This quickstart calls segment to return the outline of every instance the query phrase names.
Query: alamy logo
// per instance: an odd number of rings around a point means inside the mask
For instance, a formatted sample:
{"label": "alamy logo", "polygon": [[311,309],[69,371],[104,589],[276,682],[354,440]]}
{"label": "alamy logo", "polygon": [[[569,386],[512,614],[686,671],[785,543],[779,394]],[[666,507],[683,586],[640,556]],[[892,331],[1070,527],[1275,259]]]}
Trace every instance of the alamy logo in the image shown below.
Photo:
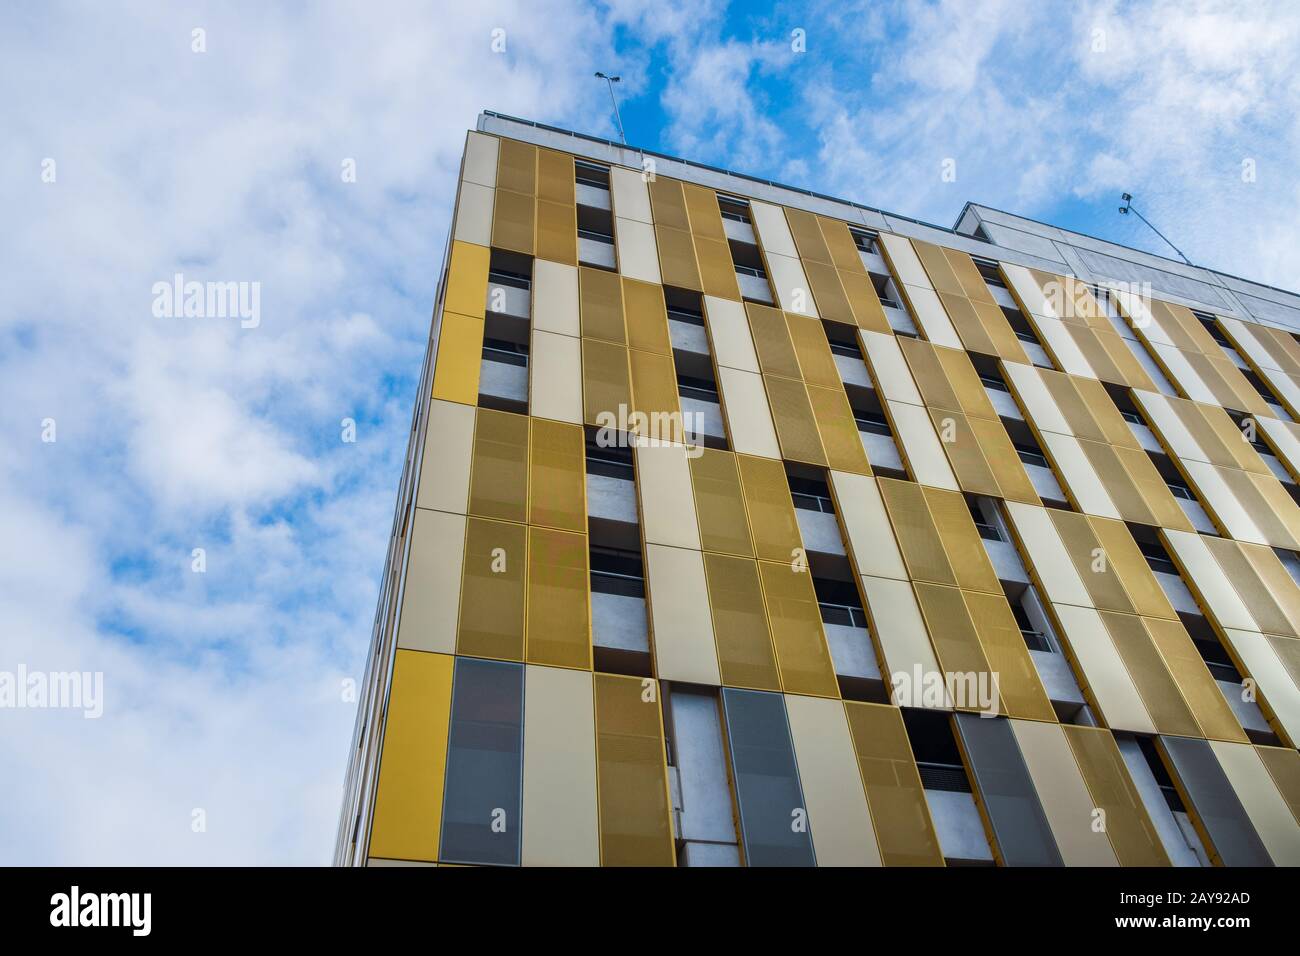
{"label": "alamy logo", "polygon": [[187,281],[182,273],[176,273],[171,282],[159,281],[152,285],[152,314],[157,318],[239,318],[241,328],[256,328],[260,323],[260,281]]}
{"label": "alamy logo", "polygon": [[56,672],[28,671],[25,665],[19,665],[16,672],[0,671],[0,709],[81,709],[85,719],[97,719],[103,714],[103,672]]}
{"label": "alamy logo", "polygon": [[151,893],[81,893],[78,886],[73,885],[69,893],[56,893],[51,898],[50,924],[55,927],[130,927],[134,936],[149,936],[151,929]]}
{"label": "alamy logo", "polygon": [[996,717],[999,712],[999,674],[993,671],[973,672],[943,672],[926,670],[917,662],[911,671],[895,671],[890,677],[896,704],[905,707],[947,708],[952,707],[963,710],[977,710],[982,717]]}
{"label": "alamy logo", "polygon": [[596,416],[596,443],[599,448],[685,446],[687,458],[698,458],[703,454],[704,445],[695,439],[704,432],[705,418],[702,412],[652,412],[632,411],[624,404],[619,404],[617,412],[606,410],[599,411]]}

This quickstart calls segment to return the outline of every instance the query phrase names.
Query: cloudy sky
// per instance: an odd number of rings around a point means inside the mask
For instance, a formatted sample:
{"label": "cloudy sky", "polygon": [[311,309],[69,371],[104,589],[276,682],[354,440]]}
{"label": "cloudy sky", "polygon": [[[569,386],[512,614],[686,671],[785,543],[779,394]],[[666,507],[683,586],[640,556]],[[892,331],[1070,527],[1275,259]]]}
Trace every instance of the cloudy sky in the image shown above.
{"label": "cloudy sky", "polygon": [[[1114,210],[1124,189],[1195,262],[1288,288],[1299,288],[1300,7],[1290,0],[1242,3],[1006,0],[749,5],[670,0],[445,4],[370,1],[359,3],[4,4],[0,16],[0,504],[0,670],[103,672],[103,717],[85,720],[77,710],[0,709],[0,863],[327,863],[331,852],[355,707],[343,690],[362,670],[465,131],[483,108],[612,137],[607,91],[593,70],[618,71],[628,141],[950,226],[967,199],[1160,252],[1159,242]],[[155,316],[153,285],[179,273],[192,280],[260,283],[260,321]],[[343,420],[356,422],[356,441],[343,441]],[[942,180],[944,160],[955,161],[956,182]]]}

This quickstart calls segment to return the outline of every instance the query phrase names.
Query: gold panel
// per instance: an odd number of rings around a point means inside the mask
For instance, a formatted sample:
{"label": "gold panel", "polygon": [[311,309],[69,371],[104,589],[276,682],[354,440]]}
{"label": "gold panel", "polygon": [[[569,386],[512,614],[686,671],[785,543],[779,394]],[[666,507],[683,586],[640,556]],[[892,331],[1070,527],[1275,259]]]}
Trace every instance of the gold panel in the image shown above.
{"label": "gold panel", "polygon": [[[961,590],[957,588],[917,582],[913,586],[942,670],[948,674],[962,673],[988,676],[991,669]],[[981,710],[979,702],[966,699],[954,699],[956,710]],[[999,712],[1006,713],[1005,705],[999,704]],[[960,698],[962,693],[953,696]]]}
{"label": "gold panel", "polygon": [[959,412],[929,408],[928,412],[946,455],[962,490],[973,493],[996,497],[1000,496],[1000,490],[995,476],[981,446],[979,438],[973,430],[972,423],[981,420],[968,418]]}
{"label": "gold panel", "polygon": [[[1119,455],[1120,450],[1104,443],[1081,440],[1077,443],[1091,466],[1093,472],[1121,517],[1125,520],[1150,525],[1157,523],[1142,491],[1133,481]],[[1143,452],[1141,458],[1154,473],[1154,467]],[[1132,467],[1142,467],[1138,463]]]}
{"label": "gold panel", "polygon": [[842,390],[842,382],[824,330],[819,320],[785,312],[785,318],[791,341],[797,356],[802,377],[807,384]]}
{"label": "gold panel", "polygon": [[675,858],[668,797],[666,759],[658,686],[635,677],[596,674],[594,680],[598,790],[600,814],[601,862],[603,866],[674,866]]}
{"label": "gold panel", "polygon": [[979,316],[970,300],[962,296],[944,292],[938,294],[941,302],[960,338],[964,347],[969,351],[988,355],[998,355],[992,339],[984,327]]}
{"label": "gold panel", "polygon": [[846,701],[844,704],[884,866],[943,866],[944,860],[900,710],[888,705]]}
{"label": "gold panel", "polygon": [[696,259],[692,238],[689,232],[660,225],[655,225],[656,241],[660,259],[661,274],[664,285],[702,292],[703,287]]}
{"label": "gold panel", "polygon": [[499,141],[499,153],[496,186],[498,190],[507,190],[531,196],[536,193],[537,162],[538,147],[502,137]]}
{"label": "gold panel", "polygon": [[1057,718],[1026,645],[1023,635],[1004,594],[964,591],[963,596],[992,673],[998,675],[998,689],[1007,713],[1013,717],[1056,723]]}
{"label": "gold panel", "polygon": [[809,385],[808,393],[819,432],[829,465],[832,469],[866,475],[872,474],[860,435],[847,398],[842,388],[823,388]]}
{"label": "gold panel", "polygon": [[[1262,628],[1267,632],[1293,637],[1300,637],[1300,589],[1272,549],[1261,545],[1239,543],[1238,548],[1250,563],[1253,570],[1267,589],[1271,600],[1276,602],[1280,617],[1272,618],[1269,626]],[[1259,614],[1254,604],[1250,604],[1254,616],[1259,620]],[[1238,578],[1231,576],[1235,584]]]}
{"label": "gold panel", "polygon": [[1211,739],[1248,742],[1245,733],[1181,622],[1164,620],[1148,619],[1144,623],[1157,649],[1201,729],[1201,735]]}
{"label": "gold panel", "polygon": [[803,210],[785,207],[785,216],[798,250],[799,256],[804,262],[805,266],[810,262],[828,264],[832,262],[829,248],[823,235],[816,216]]}
{"label": "gold panel", "polygon": [[1127,767],[1111,732],[1103,728],[1066,725],[1063,729],[1095,806],[1105,811],[1106,830],[1117,858],[1122,866],[1166,866],[1170,863],[1154,825],[1130,776]]}
{"label": "gold panel", "polygon": [[471,656],[522,661],[524,647],[525,574],[527,561],[526,525],[470,517],[467,524],[466,547],[461,593],[461,608],[457,640],[457,654]]}
{"label": "gold panel", "polygon": [[767,616],[771,624],[774,645],[783,688],[786,693],[839,698],[839,689],[823,630],[820,612],[810,573],[806,569],[798,570],[788,561],[783,563],[760,562],[759,567]]}
{"label": "gold panel", "polygon": [[828,264],[810,261],[805,259],[803,265],[819,314],[824,319],[850,325],[856,325],[856,320],[836,269]]}
{"label": "gold panel", "polygon": [[[1056,509],[1048,509],[1047,513],[1072,560],[1080,578],[1088,591],[1092,606],[1100,609],[1132,614],[1136,611],[1120,578],[1120,568],[1111,562],[1109,554],[1098,539],[1088,516]],[[1124,527],[1122,522],[1116,522],[1120,527]]]}
{"label": "gold panel", "polygon": [[700,539],[703,550],[753,557],[753,550],[735,455],[730,452],[704,447],[699,456],[689,459],[696,512],[700,528]]}
{"label": "gold panel", "polygon": [[562,204],[571,207],[575,204],[575,169],[573,157],[568,154],[542,148],[538,150],[538,171],[537,196],[539,200]]}
{"label": "gold panel", "polygon": [[1128,481],[1135,487],[1142,496],[1144,507],[1138,514],[1145,515],[1148,510],[1154,521],[1148,521],[1141,517],[1125,518],[1140,523],[1154,524],[1159,527],[1192,532],[1194,528],[1146,453],[1139,449],[1112,446],[1115,456],[1118,460]]}
{"label": "gold panel", "polygon": [[762,373],[793,379],[801,379],[801,372],[786,321],[782,312],[776,309],[746,301],[745,308]]}
{"label": "gold panel", "polygon": [[753,537],[756,556],[762,560],[788,563],[794,561],[802,551],[802,542],[784,467],[781,461],[738,454],[736,459],[740,475],[745,504]]}
{"label": "gold panel", "polygon": [[841,269],[839,275],[856,322],[859,328],[892,335],[892,330],[871,280],[865,272],[859,273]]}
{"label": "gold panel", "polygon": [[716,194],[713,190],[691,183],[683,183],[683,194],[688,213],[690,231],[698,238],[726,243],[727,239]]}
{"label": "gold panel", "polygon": [[[1276,562],[1283,575],[1290,577],[1270,548],[1258,545],[1247,545],[1236,541],[1203,535],[1202,539],[1262,632],[1297,637],[1292,620],[1274,598],[1273,588],[1264,584],[1256,570],[1257,563],[1264,564],[1264,555]],[[1274,578],[1274,585],[1285,585],[1284,581]]]}
{"label": "gold panel", "polygon": [[531,445],[529,452],[528,520],[530,524],[577,532],[586,531],[585,464],[585,437],[581,426],[542,419],[532,418]]}
{"label": "gold panel", "polygon": [[432,398],[468,405],[477,405],[485,323],[484,319],[462,315],[444,310],[439,334],[432,389]]}
{"label": "gold panel", "polygon": [[847,223],[839,220],[819,216],[818,221],[832,261],[838,270],[863,276],[867,273]]}
{"label": "gold panel", "polygon": [[591,669],[591,653],[589,600],[588,535],[533,527],[529,529],[529,564],[527,578],[527,660],[531,663],[582,669]]}
{"label": "gold panel", "polygon": [[899,336],[897,340],[926,405],[931,409],[939,409],[951,412],[963,412],[964,409],[939,357],[939,349],[930,343],[919,339]]}
{"label": "gold panel", "polygon": [[910,481],[880,478],[878,484],[912,580],[928,581],[955,586],[957,581],[927,503],[922,486]]}
{"label": "gold panel", "polygon": [[797,461],[826,466],[827,462],[820,440],[807,391],[800,381],[785,379],[765,374],[763,377],[783,456],[787,460]]}
{"label": "gold panel", "polygon": [[470,514],[517,522],[527,521],[529,418],[523,415],[480,407],[477,412],[471,472]]}
{"label": "gold panel", "polygon": [[956,576],[958,586],[966,589],[989,592],[999,595],[1003,594],[1001,585],[962,494],[925,486],[923,493],[943,549]]}
{"label": "gold panel", "polygon": [[620,405],[630,410],[631,402],[628,350],[622,346],[590,339],[582,339],[584,420],[587,424],[596,425],[602,423],[597,419],[604,414],[614,416],[614,421],[618,421]]}
{"label": "gold panel", "polygon": [[654,224],[674,229],[689,232],[691,227],[687,214],[687,209],[683,192],[683,184],[679,181],[656,175],[648,181]]}
{"label": "gold panel", "polygon": [[[1166,594],[1124,523],[1113,519],[1091,516],[1087,520],[1105,554],[1107,568],[1123,585],[1133,609],[1140,615],[1168,620],[1178,620]],[[1053,512],[1054,517],[1061,512]]]}
{"label": "gold panel", "polygon": [[961,286],[963,294],[972,301],[996,304],[986,282],[970,255],[962,251],[944,247],[943,252]]}
{"label": "gold panel", "polygon": [[577,233],[576,210],[574,206],[539,200],[536,206],[536,254],[538,258],[572,265],[577,265]]}
{"label": "gold panel", "polygon": [[974,309],[993,346],[994,353],[1006,361],[1027,365],[1031,364],[1027,354],[1001,307],[990,299],[990,301],[973,300]]}
{"label": "gold panel", "polygon": [[672,348],[662,285],[622,277],[622,297],[626,321],[627,342],[630,348],[670,355]]}
{"label": "gold panel", "polygon": [[622,287],[618,273],[583,266],[579,270],[581,336],[625,345],[627,341],[623,315]]}
{"label": "gold panel", "polygon": [[993,474],[998,490],[997,496],[1007,499],[1036,505],[1041,503],[1038,494],[1001,421],[971,417],[966,420]]}
{"label": "gold panel", "polygon": [[525,255],[532,255],[534,250],[535,200],[533,196],[498,188],[496,194],[493,214],[492,237],[492,247],[518,252]]}
{"label": "gold panel", "polygon": [[757,563],[751,559],[705,552],[704,559],[710,606],[721,676],[724,685],[774,691],[780,691],[781,687],[764,606]]}
{"label": "gold panel", "polygon": [[681,437],[677,425],[681,420],[676,378],[672,356],[633,349],[629,351],[634,409],[648,416],[646,426],[659,440],[675,440]]}
{"label": "gold panel", "polygon": [[371,829],[369,855],[391,859],[437,861],[439,847],[453,664],[453,656],[398,649],[395,658]]}
{"label": "gold panel", "polygon": [[741,299],[735,268],[729,247],[726,242],[696,236],[694,242],[703,294],[737,301]]}
{"label": "gold panel", "polygon": [[1195,737],[1202,736],[1197,723],[1140,617],[1103,611],[1101,617],[1129,673],[1138,689],[1141,698],[1161,734]]}
{"label": "gold panel", "polygon": [[966,293],[942,248],[934,244],[912,238],[911,244],[925,269],[936,292],[964,296]]}
{"label": "gold panel", "polygon": [[1300,824],[1300,754],[1293,750],[1274,747],[1257,746],[1255,750],[1264,764],[1275,786],[1288,805],[1298,824]]}
{"label": "gold panel", "polygon": [[487,247],[454,240],[448,269],[447,288],[444,304],[445,311],[482,320],[486,313],[487,281],[491,250]]}

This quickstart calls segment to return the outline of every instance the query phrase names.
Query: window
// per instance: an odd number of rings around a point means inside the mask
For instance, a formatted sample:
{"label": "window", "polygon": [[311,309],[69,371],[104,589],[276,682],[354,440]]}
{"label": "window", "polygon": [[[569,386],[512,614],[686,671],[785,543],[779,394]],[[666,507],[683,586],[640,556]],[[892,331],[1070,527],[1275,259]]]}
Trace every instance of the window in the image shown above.
{"label": "window", "polygon": [[1139,425],[1146,425],[1144,420],[1136,411],[1125,410],[1121,409],[1120,412],[1122,418],[1129,423]]}
{"label": "window", "polygon": [[748,202],[730,197],[719,195],[718,200],[720,212],[723,219],[749,224],[751,223]]}
{"label": "window", "polygon": [[694,312],[679,306],[669,305],[667,308],[667,315],[670,320],[678,321],[701,327],[705,326],[704,318],[702,314]]}
{"label": "window", "polygon": [[819,600],[819,607],[823,623],[828,624],[866,629],[868,625],[865,613],[861,608],[852,606],[831,604]]}
{"label": "window", "polygon": [[971,787],[948,721],[947,713],[902,707],[904,723],[924,789],[954,792],[971,792]]}
{"label": "window", "polygon": [[794,506],[805,510],[816,511],[833,515],[835,511],[828,487],[824,482],[813,479],[795,476],[789,476],[788,481]]}
{"label": "window", "polygon": [[1166,480],[1166,483],[1173,495],[1177,498],[1194,502],[1197,500],[1188,486],[1179,482]]}
{"label": "window", "polygon": [[684,375],[678,373],[678,392],[680,396],[713,403],[720,404],[719,394],[714,383],[708,380]]}
{"label": "window", "polygon": [[1136,543],[1151,569],[1158,572],[1172,574],[1178,574],[1176,567],[1161,544],[1152,540],[1137,540]]}
{"label": "window", "polygon": [[869,254],[876,254],[878,251],[877,244],[878,236],[873,233],[850,229],[851,235],[859,251]]}
{"label": "window", "polygon": [[1015,444],[1015,448],[1020,459],[1024,463],[1046,468],[1049,467],[1047,459],[1038,449],[1029,447],[1021,444]]}
{"label": "window", "polygon": [[1009,388],[1001,378],[995,375],[981,373],[979,377],[982,384],[989,388],[1004,392],[1009,392]]}
{"label": "window", "polygon": [[489,360],[517,366],[528,366],[528,347],[522,344],[494,338],[484,337],[483,358]]}
{"label": "window", "polygon": [[996,525],[990,522],[979,503],[967,498],[968,509],[981,538],[988,540],[1001,541],[1005,540],[1004,536]]}
{"label": "window", "polygon": [[1009,602],[1025,643],[1029,649],[1042,652],[1052,652],[1053,648],[1041,630],[1035,628],[1024,607],[1020,601]]}
{"label": "window", "polygon": [[591,589],[593,594],[598,593],[644,598],[645,594],[643,566],[640,554],[635,551],[593,545],[590,550],[590,567]]}
{"label": "window", "polygon": [[766,274],[761,268],[745,265],[735,264],[735,270],[737,274],[747,275],[759,278],[766,279]]}
{"label": "window", "polygon": [[586,470],[588,475],[596,475],[630,481],[634,480],[634,469],[630,448],[605,448],[589,446],[586,453]]}
{"label": "window", "polygon": [[892,430],[887,420],[883,414],[865,411],[854,410],[854,415],[859,431],[892,437]]}
{"label": "window", "polygon": [[607,167],[581,160],[575,160],[575,179],[577,183],[602,189],[609,190],[609,171]]}
{"label": "window", "polygon": [[861,352],[855,344],[849,342],[845,342],[829,339],[829,346],[832,353],[861,360],[862,356]]}
{"label": "window", "polygon": [[997,262],[978,258],[972,257],[977,269],[987,285],[1002,288],[1006,287]]}
{"label": "window", "polygon": [[496,284],[521,289],[526,291],[531,288],[531,280],[529,276],[498,268],[492,268],[488,275],[489,284]]}
{"label": "window", "polygon": [[861,600],[854,582],[822,577],[813,577],[813,583],[819,606],[822,621],[827,624],[866,629],[868,625],[867,616],[861,605]]}
{"label": "window", "polygon": [[580,238],[583,238],[613,245],[614,240],[612,235],[607,234],[588,229],[579,228],[577,231]]}

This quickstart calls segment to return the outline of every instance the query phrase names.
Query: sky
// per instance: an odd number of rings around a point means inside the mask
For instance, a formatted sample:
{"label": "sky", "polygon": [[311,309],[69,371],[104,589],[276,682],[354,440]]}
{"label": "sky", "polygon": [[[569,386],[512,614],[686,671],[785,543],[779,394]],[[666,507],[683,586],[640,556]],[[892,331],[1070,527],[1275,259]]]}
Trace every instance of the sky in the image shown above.
{"label": "sky", "polygon": [[[1196,263],[1294,290],[1299,287],[1300,5],[1290,2],[971,1],[749,4],[668,0],[368,3],[53,3],[0,5],[0,693],[5,674],[102,673],[99,709],[0,706],[0,864],[326,864],[331,858],[356,704],[348,688],[361,679],[464,141],[484,108],[605,137],[617,136],[607,90],[593,71],[615,72],[628,142],[949,226],[969,199],[1158,253],[1160,240],[1117,210],[1122,190]],[[258,320],[166,313],[155,286],[187,281],[257,284]]]}

